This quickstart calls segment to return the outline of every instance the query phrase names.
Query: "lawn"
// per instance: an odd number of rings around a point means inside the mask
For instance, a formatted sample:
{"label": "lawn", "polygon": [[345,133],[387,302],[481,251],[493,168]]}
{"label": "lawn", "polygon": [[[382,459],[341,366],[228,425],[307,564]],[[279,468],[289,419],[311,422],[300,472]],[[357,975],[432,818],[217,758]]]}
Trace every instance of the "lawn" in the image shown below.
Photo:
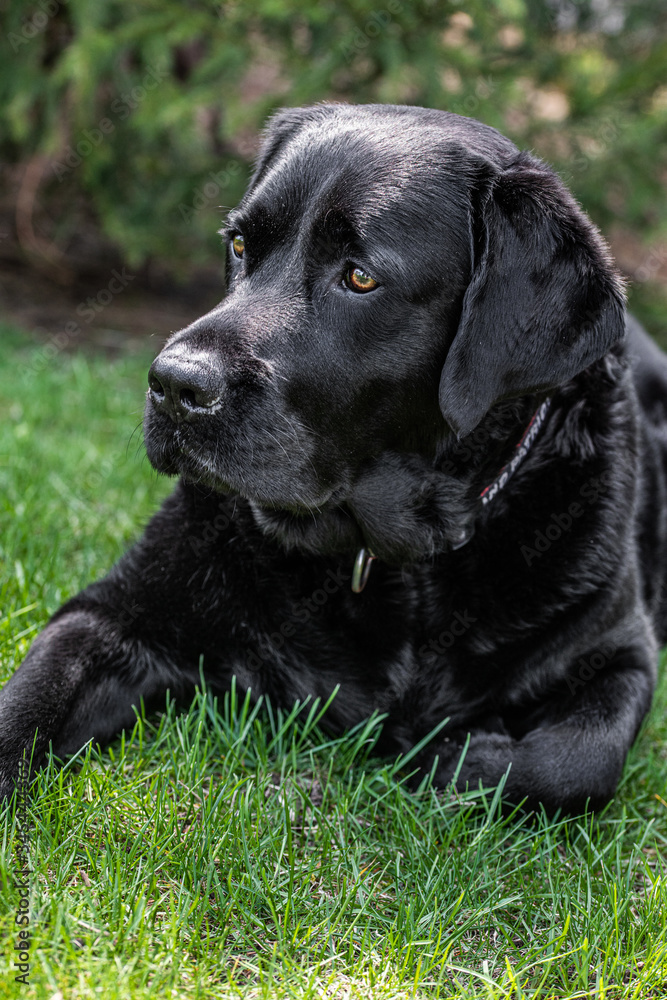
{"label": "lawn", "polygon": [[[663,1000],[667,995],[667,684],[663,682],[649,719],[631,753],[617,797],[602,815],[552,820],[501,815],[496,796],[474,792],[456,798],[425,787],[416,795],[404,788],[407,768],[372,756],[378,719],[333,742],[317,729],[317,704],[306,721],[279,715],[233,691],[219,703],[202,691],[187,715],[173,710],[143,719],[105,751],[88,748],[61,770],[51,766],[40,774],[29,797],[30,923],[28,986],[14,982],[20,899],[21,815],[6,809],[2,820],[0,997],[119,998],[158,996],[185,998],[498,998]],[[140,424],[149,353],[114,360],[43,349],[15,330],[0,329],[0,678],[4,681],[19,664],[32,639],[60,603],[107,569],[138,533],[171,485],[154,474],[143,453]]]}

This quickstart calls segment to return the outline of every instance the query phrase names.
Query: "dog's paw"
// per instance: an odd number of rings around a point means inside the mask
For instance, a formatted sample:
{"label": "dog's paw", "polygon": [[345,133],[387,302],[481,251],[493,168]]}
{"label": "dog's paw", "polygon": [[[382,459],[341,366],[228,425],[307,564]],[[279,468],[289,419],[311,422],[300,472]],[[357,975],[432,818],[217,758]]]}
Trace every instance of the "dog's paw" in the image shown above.
{"label": "dog's paw", "polygon": [[[432,751],[431,761],[437,756],[437,764],[434,775],[434,783],[439,787],[444,787],[454,782],[457,790],[463,791],[481,786],[485,788],[495,787],[503,777],[511,763],[516,742],[506,733],[482,731],[475,731],[467,736],[440,740]],[[422,765],[422,774],[429,769],[424,761]]]}

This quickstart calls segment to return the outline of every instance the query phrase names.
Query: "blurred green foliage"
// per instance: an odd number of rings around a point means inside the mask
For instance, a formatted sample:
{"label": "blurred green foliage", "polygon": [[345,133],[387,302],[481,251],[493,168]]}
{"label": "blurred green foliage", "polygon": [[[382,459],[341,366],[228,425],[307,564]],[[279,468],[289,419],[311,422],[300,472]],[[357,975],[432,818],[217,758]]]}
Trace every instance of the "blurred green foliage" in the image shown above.
{"label": "blurred green foliage", "polygon": [[[409,103],[445,108],[486,121],[553,163],[598,224],[608,233],[614,225],[648,245],[667,238],[667,4],[662,0],[303,0],[299,5],[279,0],[65,0],[2,0],[4,29],[0,42],[0,155],[6,164],[34,163],[40,173],[35,201],[49,209],[43,222],[54,245],[65,252],[76,245],[84,218],[118,246],[130,266],[161,259],[183,273],[219,255],[216,225],[242,194],[261,125],[273,108],[325,100]],[[667,266],[667,252],[647,249],[634,277],[645,287],[643,309],[651,311],[651,281]]]}

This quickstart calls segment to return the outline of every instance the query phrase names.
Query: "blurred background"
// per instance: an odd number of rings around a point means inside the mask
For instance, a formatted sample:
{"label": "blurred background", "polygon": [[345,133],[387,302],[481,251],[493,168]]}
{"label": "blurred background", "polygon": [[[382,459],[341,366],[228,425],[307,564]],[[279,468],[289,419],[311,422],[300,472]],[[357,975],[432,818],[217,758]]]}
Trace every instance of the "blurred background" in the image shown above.
{"label": "blurred background", "polygon": [[605,234],[630,285],[630,306],[665,347],[667,342],[667,6],[663,0],[307,0],[294,5],[281,0],[29,0],[0,0],[0,304],[5,320],[64,351],[86,342],[109,350],[144,340],[147,333],[163,337],[213,306],[221,297],[223,260],[217,228],[243,192],[264,121],[274,108],[322,101],[413,103],[449,110],[486,121],[552,164]]}

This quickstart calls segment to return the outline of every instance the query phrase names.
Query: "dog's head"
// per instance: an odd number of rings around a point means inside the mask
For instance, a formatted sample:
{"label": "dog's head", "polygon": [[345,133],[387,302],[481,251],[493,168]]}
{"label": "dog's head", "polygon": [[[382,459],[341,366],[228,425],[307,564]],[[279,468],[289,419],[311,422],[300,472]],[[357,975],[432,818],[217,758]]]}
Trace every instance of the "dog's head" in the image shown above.
{"label": "dog's head", "polygon": [[[401,559],[437,549],[446,532],[392,547],[381,526],[394,508],[418,510],[449,440],[468,436],[498,402],[544,393],[564,383],[606,353],[624,334],[623,292],[601,238],[552,171],[489,127],[448,113],[408,107],[324,105],[281,112],[271,121],[248,191],[225,225],[228,293],[221,305],[170,339],[150,370],[145,425],[147,451],[156,469],[248,497],[260,524],[286,541],[319,550],[352,548],[362,540],[380,554]],[[401,533],[401,516],[390,531]]]}

